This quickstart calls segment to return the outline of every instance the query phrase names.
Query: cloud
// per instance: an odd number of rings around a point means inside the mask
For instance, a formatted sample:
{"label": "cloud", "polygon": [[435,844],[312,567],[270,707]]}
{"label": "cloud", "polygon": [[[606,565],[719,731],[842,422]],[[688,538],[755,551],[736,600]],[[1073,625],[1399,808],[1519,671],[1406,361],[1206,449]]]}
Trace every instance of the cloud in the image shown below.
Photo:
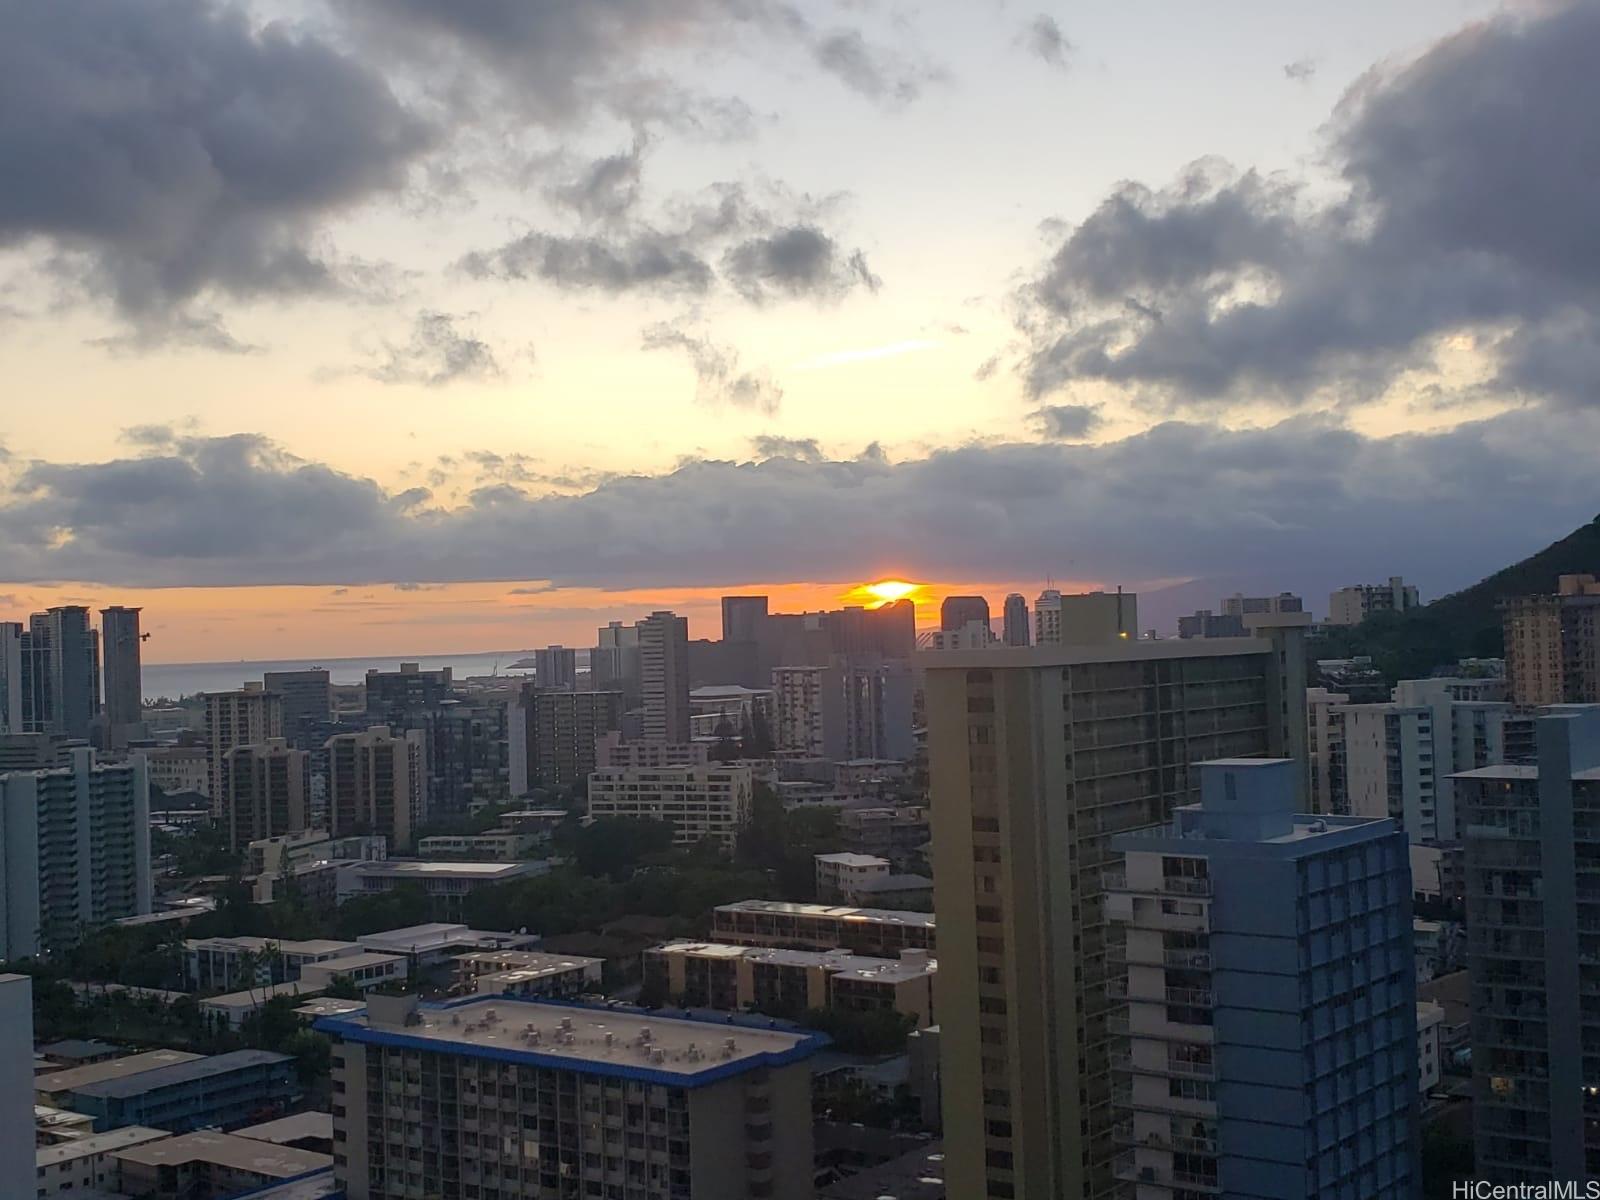
{"label": "cloud", "polygon": [[0,192],[0,247],[41,244],[55,252],[55,270],[86,294],[107,298],[134,330],[125,343],[135,345],[171,338],[227,349],[239,348],[208,306],[216,301],[330,291],[354,286],[353,269],[321,245],[325,220],[404,184],[410,164],[432,143],[435,131],[402,104],[375,70],[314,35],[280,22],[254,29],[240,8],[204,0],[175,0],[137,5],[111,0],[0,1],[0,161],[7,163],[7,184]]}
{"label": "cloud", "polygon": [[495,248],[467,254],[460,264],[469,276],[510,281],[535,280],[566,290],[686,296],[708,295],[722,282],[753,304],[779,299],[837,300],[858,286],[875,292],[882,282],[869,269],[863,250],[847,250],[818,224],[840,203],[836,196],[820,200],[793,196],[777,185],[758,200],[741,184],[723,181],[694,196],[667,201],[657,219],[647,219],[625,208],[616,208],[606,231],[569,234],[532,231]]}
{"label": "cloud", "polygon": [[590,221],[615,221],[627,215],[639,201],[645,141],[641,138],[627,151],[598,158],[588,163],[574,176],[549,188],[550,199]]}
{"label": "cloud", "polygon": [[731,348],[717,345],[707,337],[694,335],[666,323],[656,323],[643,331],[642,348],[646,350],[679,350],[687,354],[693,366],[697,381],[696,400],[710,407],[728,407],[774,416],[780,406],[784,390],[764,371],[740,371],[738,353]]}
{"label": "cloud", "polygon": [[1519,558],[1595,515],[1595,487],[1588,457],[1572,451],[1600,438],[1600,412],[1525,410],[1435,433],[1372,439],[1309,416],[1249,431],[1170,421],[1139,435],[1104,443],[979,443],[890,463],[880,451],[845,462],[780,455],[750,462],[691,461],[663,475],[614,478],[578,495],[531,496],[510,485],[479,489],[453,508],[400,508],[377,483],[290,455],[259,436],[189,439],[163,455],[89,463],[30,463],[0,500],[0,585],[92,578],[108,586],[425,583],[471,580],[526,581],[531,563],[556,586],[717,585],[745,580],[873,578],[886,560],[927,578],[1016,579],[1055,573],[1123,582],[1242,572],[1276,574],[1284,587],[1318,590],[1383,572],[1398,560],[1434,594]]}
{"label": "cloud", "polygon": [[1042,436],[1052,440],[1069,441],[1079,441],[1085,439],[1103,423],[1099,409],[1091,405],[1042,405],[1029,416]]}
{"label": "cloud", "polygon": [[1600,253],[1592,236],[1593,214],[1600,205],[1600,137],[1588,115],[1600,107],[1600,5],[1534,7],[1477,24],[1437,43],[1412,63],[1375,68],[1349,90],[1334,113],[1328,150],[1346,191],[1332,200],[1314,199],[1300,182],[1203,162],[1162,190],[1125,184],[1056,245],[1021,296],[1019,323],[1030,344],[1023,374],[1035,398],[1084,381],[1109,383],[1156,405],[1213,404],[1265,397],[1297,405],[1367,399],[1380,395],[1405,372],[1433,369],[1447,339],[1474,338],[1496,390],[1574,405],[1595,403],[1598,388],[1589,370],[1600,342]]}
{"label": "cloud", "polygon": [[1313,79],[1317,71],[1318,65],[1315,59],[1309,58],[1304,58],[1285,64],[1283,69],[1285,77],[1294,82],[1307,83]]}
{"label": "cloud", "polygon": [[489,343],[456,328],[460,317],[434,311],[424,311],[417,314],[408,340],[402,344],[385,343],[382,361],[361,373],[379,382],[397,384],[419,384],[429,387],[438,387],[461,381],[478,381],[499,377],[500,366]]}
{"label": "cloud", "polygon": [[1030,52],[1048,64],[1060,68],[1066,68],[1069,55],[1073,52],[1074,47],[1064,34],[1055,18],[1047,14],[1038,14],[1026,24],[1020,36],[1021,43]]}
{"label": "cloud", "polygon": [[852,90],[874,101],[891,106],[904,105],[917,99],[928,84],[943,79],[942,72],[930,66],[910,63],[884,48],[871,45],[858,30],[836,30],[816,37],[811,46],[812,57],[821,68],[836,77]]}
{"label": "cloud", "polygon": [[792,438],[773,435],[759,435],[751,439],[752,450],[758,459],[781,458],[790,458],[813,463],[822,462],[824,457],[817,439]]}
{"label": "cloud", "polygon": [[844,252],[829,235],[812,225],[796,225],[745,241],[730,248],[723,259],[723,271],[740,295],[757,304],[771,299],[805,297],[828,300],[838,299],[859,286],[875,293],[881,286],[881,280],[869,269],[862,251]]}

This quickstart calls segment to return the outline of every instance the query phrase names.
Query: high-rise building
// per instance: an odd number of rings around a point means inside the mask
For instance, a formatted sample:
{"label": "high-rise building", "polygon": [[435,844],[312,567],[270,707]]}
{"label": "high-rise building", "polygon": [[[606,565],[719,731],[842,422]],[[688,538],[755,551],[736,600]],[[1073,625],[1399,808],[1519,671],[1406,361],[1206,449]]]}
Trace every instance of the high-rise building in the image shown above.
{"label": "high-rise building", "polygon": [[429,810],[426,733],[415,728],[398,737],[386,726],[376,726],[360,733],[336,735],[327,742],[329,828],[334,837],[364,834],[385,836],[392,851],[412,850],[417,829],[426,821]]}
{"label": "high-rise building", "polygon": [[1237,593],[1222,600],[1222,611],[1226,615],[1243,617],[1249,615],[1299,613],[1305,611],[1303,599],[1291,593],[1283,592],[1272,596],[1252,597]]}
{"label": "high-rise building", "polygon": [[248,683],[237,691],[206,693],[205,742],[207,750],[209,790],[214,815],[221,816],[224,794],[224,764],[226,753],[237,747],[264,743],[283,736],[282,699],[277,693],[264,690],[260,684]]}
{"label": "high-rise building", "polygon": [[23,710],[23,650],[26,634],[22,624],[14,622],[0,622],[0,734],[20,734],[25,732]]}
{"label": "high-rise building", "polygon": [[452,697],[453,673],[450,667],[424,671],[417,662],[402,662],[397,672],[369,670],[366,675],[366,710],[369,716],[397,725],[402,724],[408,714],[435,708]]}
{"label": "high-rise building", "polygon": [[836,656],[828,666],[774,668],[773,675],[775,720],[774,740],[778,749],[809,757],[820,757],[841,761],[860,758],[909,759],[915,754],[912,723],[914,685],[910,668],[903,662],[872,656],[852,657]]}
{"label": "high-rise building", "polygon": [[673,826],[675,846],[693,846],[709,838],[731,852],[740,832],[749,823],[753,796],[752,772],[746,765],[705,764],[643,768],[597,768],[588,779],[588,814],[591,819],[617,818],[660,821]]}
{"label": "high-rise building", "polygon": [[265,690],[275,693],[281,698],[282,728],[284,735],[301,749],[312,749],[306,743],[309,731],[328,721],[331,714],[331,690],[330,673],[325,669],[309,669],[264,673],[263,680]]}
{"label": "high-rise building", "polygon": [[142,724],[143,695],[142,691],[140,609],[113,605],[101,610],[101,653],[103,661],[103,712],[108,731],[108,745],[119,747],[125,745],[128,739],[139,735]]}
{"label": "high-rise building", "polygon": [[924,662],[933,827],[935,905],[939,921],[939,1001],[948,1187],[952,1196],[1049,1200],[1106,1195],[1114,1187],[1107,985],[1125,971],[1107,956],[1102,873],[1117,866],[1111,835],[1167,820],[1175,806],[1195,800],[1199,782],[1189,764],[1210,759],[1247,756],[1305,757],[1304,616],[1271,618],[1252,638],[1159,642],[1127,640],[929,656]]}
{"label": "high-rise building", "polygon": [[1005,598],[1003,612],[1003,643],[1009,646],[1027,646],[1031,643],[1029,610],[1025,599],[1020,593],[1010,593]]}
{"label": "high-rise building", "polygon": [[0,1178],[16,1181],[20,1190],[27,1192],[20,1182],[34,1179],[37,1160],[34,1130],[36,1115],[33,1108],[34,1059],[33,1050],[33,1005],[31,977],[20,974],[0,974]]}
{"label": "high-rise building", "polygon": [[31,701],[32,716],[27,731],[49,733],[77,740],[87,740],[92,721],[100,709],[100,685],[99,638],[91,623],[89,609],[81,606],[59,606],[31,616],[27,640],[23,647],[25,682],[31,678],[31,689],[25,689],[24,703],[25,717]]}
{"label": "high-rise building", "polygon": [[223,757],[223,818],[230,848],[236,851],[257,840],[304,832],[310,826],[310,756],[306,751],[291,748],[285,739],[280,738],[228,750]]}
{"label": "high-rise building", "polygon": [[769,601],[767,596],[760,595],[726,596],[721,597],[722,640],[726,642],[756,642],[761,640],[764,625],[769,615]]}
{"label": "high-rise building", "polygon": [[1247,636],[1242,616],[1227,613],[1217,614],[1201,608],[1191,615],[1179,617],[1177,628],[1179,639]]}
{"label": "high-rise building", "polygon": [[717,1018],[715,1022],[495,997],[420,1006],[415,998],[372,994],[364,1013],[318,1020],[315,1028],[333,1038],[335,1176],[349,1200],[399,1200],[415,1196],[550,1197],[624,1195],[633,1200],[809,1199],[814,1191],[809,1057],[826,1044],[820,1036]]}
{"label": "high-rise building", "polygon": [[1465,865],[1472,1052],[1475,1176],[1502,1185],[1594,1178],[1600,1158],[1600,1132],[1593,1091],[1600,1078],[1600,705],[1543,708],[1536,720],[1537,763],[1491,766],[1456,775],[1457,800],[1465,812]]}
{"label": "high-rise building", "polygon": [[1534,706],[1563,703],[1600,703],[1600,582],[1592,575],[1562,575],[1555,594],[1514,597],[1503,602],[1505,657],[1510,699],[1519,705]]}
{"label": "high-rise building", "polygon": [[1308,797],[1311,811],[1322,814],[1348,814],[1350,810],[1345,792],[1344,749],[1344,721],[1337,709],[1349,703],[1350,695],[1317,687],[1307,689],[1308,737]]}
{"label": "high-rise building", "polygon": [[420,728],[426,737],[428,779],[427,797],[429,813],[440,816],[462,816],[489,806],[501,805],[510,798],[507,725],[507,710],[504,704],[474,704],[448,699],[435,708],[408,714],[399,725],[390,727],[397,734]]}
{"label": "high-rise building", "polygon": [[590,653],[590,686],[596,690],[614,690],[623,693],[625,709],[638,703],[640,692],[640,665],[639,626],[613,621],[607,626],[598,630],[596,647]]}
{"label": "high-rise building", "polygon": [[1457,842],[1463,834],[1451,774],[1507,761],[1507,724],[1518,720],[1512,705],[1502,702],[1461,701],[1454,698],[1461,681],[1443,678],[1400,681],[1388,703],[1343,705],[1327,709],[1327,738],[1339,746],[1338,758],[1328,760],[1327,788],[1342,798],[1343,808],[1328,809],[1362,817],[1392,817],[1414,842]]}
{"label": "high-rise building", "polygon": [[148,783],[141,755],[122,762],[98,763],[91,748],[80,746],[69,749],[70,766],[0,775],[0,935],[0,958],[15,959],[72,945],[88,928],[151,911],[152,888]]}
{"label": "high-rise building", "polygon": [[1303,767],[1293,760],[1250,758],[1199,763],[1200,803],[1174,810],[1171,825],[1116,836],[1111,847],[1125,854],[1125,871],[1107,882],[1106,916],[1125,937],[1117,951],[1127,968],[1109,986],[1117,1000],[1111,1056],[1118,1151],[1113,1174],[1142,1200],[1165,1200],[1215,1194],[1268,1198],[1416,1196],[1420,1187],[1415,976],[1412,942],[1410,865],[1406,838],[1391,820],[1297,814]]}
{"label": "high-rise building", "polygon": [[1138,632],[1137,595],[1119,590],[1112,593],[1100,592],[1066,595],[1049,588],[1040,595],[1035,608],[1035,644],[1094,645],[1136,638]]}
{"label": "high-rise building", "polygon": [[973,621],[988,627],[990,623],[990,614],[987,599],[981,596],[948,596],[943,600],[940,610],[940,629],[947,632],[960,630]]}
{"label": "high-rise building", "polygon": [[1349,626],[1360,624],[1369,615],[1379,612],[1401,612],[1416,608],[1420,605],[1418,589],[1405,583],[1401,576],[1390,577],[1387,583],[1372,585],[1354,585],[1340,589],[1330,594],[1328,624]]}
{"label": "high-rise building", "polygon": [[690,716],[687,620],[668,611],[658,611],[637,623],[640,667],[640,690],[643,707],[643,734],[646,739],[678,743],[690,741],[691,732]]}
{"label": "high-rise building", "polygon": [[509,769],[509,790],[512,798],[522,797],[535,787],[567,792],[586,779],[597,766],[596,743],[603,735],[621,729],[623,702],[621,691],[548,691],[527,685],[507,706]]}
{"label": "high-rise building", "polygon": [[577,687],[576,650],[555,645],[534,651],[535,672],[534,679],[540,689],[570,691]]}

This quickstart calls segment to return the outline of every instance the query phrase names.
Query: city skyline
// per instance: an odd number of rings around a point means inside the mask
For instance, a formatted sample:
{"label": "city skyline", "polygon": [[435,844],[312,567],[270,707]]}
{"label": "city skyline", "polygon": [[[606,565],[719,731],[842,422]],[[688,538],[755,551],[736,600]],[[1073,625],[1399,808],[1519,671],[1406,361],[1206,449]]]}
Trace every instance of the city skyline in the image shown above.
{"label": "city skyline", "polygon": [[[49,166],[0,208],[0,339],[16,368],[0,448],[0,604],[23,611],[82,594],[151,611],[150,662],[270,656],[291,613],[298,654],[438,651],[572,639],[598,616],[685,605],[682,592],[798,589],[818,608],[854,582],[894,576],[981,594],[1124,585],[1146,596],[1188,580],[1321,593],[1402,570],[1436,596],[1559,537],[1596,511],[1579,446],[1599,432],[1585,389],[1590,268],[1571,254],[1592,189],[1583,127],[1600,19],[1585,5],[1453,2],[1346,6],[1338,26],[1266,3],[1161,12],[1162,38],[1130,7],[828,5],[803,12],[772,1],[460,10],[417,0],[380,30],[368,5],[265,0],[244,10],[193,0],[166,8],[158,38],[97,0],[17,9],[2,71],[13,112],[49,100],[50,154],[22,126],[0,128],[0,150]],[[73,19],[123,52],[107,86],[126,114],[106,125]],[[116,148],[142,139],[191,151],[125,176]],[[158,627],[161,611],[185,613],[188,649]],[[186,93],[165,78],[215,62]],[[516,56],[567,67],[530,78]],[[400,601],[417,610],[409,630],[389,624]],[[307,124],[321,94],[339,121]]]}

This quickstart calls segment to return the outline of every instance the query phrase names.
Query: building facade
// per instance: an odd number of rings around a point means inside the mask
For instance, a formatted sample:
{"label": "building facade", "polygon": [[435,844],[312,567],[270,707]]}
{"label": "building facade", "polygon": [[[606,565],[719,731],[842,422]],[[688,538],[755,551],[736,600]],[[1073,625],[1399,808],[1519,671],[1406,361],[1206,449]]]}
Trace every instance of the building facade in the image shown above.
{"label": "building facade", "polygon": [[1292,760],[1251,758],[1199,763],[1200,803],[1175,809],[1171,826],[1116,836],[1112,846],[1125,854],[1125,871],[1108,882],[1106,909],[1126,973],[1110,980],[1114,1111],[1115,1177],[1139,1200],[1173,1200],[1201,1193],[1278,1200],[1418,1195],[1420,1184],[1416,1019],[1408,850],[1405,836],[1389,819],[1296,814],[1303,767]]}
{"label": "building facade", "polygon": [[339,735],[327,741],[328,769],[328,796],[330,831],[336,837],[361,834],[383,836],[391,850],[409,850],[429,811],[426,734],[421,730],[410,730],[402,737],[393,735],[387,727],[377,725],[361,733]]}
{"label": "building facade", "polygon": [[220,816],[225,793],[224,770],[226,754],[237,747],[262,744],[283,736],[282,699],[278,694],[264,689],[261,685],[248,684],[238,691],[205,693],[205,742],[207,753],[209,787],[206,793],[211,800],[213,815]]}
{"label": "building facade", "polygon": [[223,818],[230,848],[237,851],[254,841],[302,833],[310,827],[310,755],[305,751],[291,748],[285,739],[280,738],[254,745],[237,747],[224,754]]}
{"label": "building facade", "polygon": [[648,740],[679,743],[688,742],[691,736],[687,620],[667,611],[658,611],[638,623],[640,691],[643,708],[643,736]]}
{"label": "building facade", "polygon": [[713,909],[712,937],[718,942],[741,945],[816,950],[845,949],[864,956],[895,958],[907,950],[936,950],[935,919],[932,913],[749,899]]}
{"label": "building facade", "polygon": [[675,845],[690,846],[709,838],[731,852],[739,832],[750,820],[754,778],[749,767],[708,763],[696,766],[597,770],[589,777],[588,812],[591,819],[628,818],[662,821],[673,825]]}
{"label": "building facade", "polygon": [[1002,639],[1004,644],[1010,646],[1026,646],[1030,644],[1031,636],[1029,611],[1025,597],[1018,593],[1009,593],[1005,599],[1003,609],[1003,626]]}
{"label": "building facade", "polygon": [[630,1196],[643,1200],[729,1200],[733,1197],[803,1200],[813,1193],[809,1059],[824,1040],[803,1034],[496,997],[420,1007],[414,998],[373,996],[364,1015],[320,1019],[315,1027],[334,1039],[335,1175],[350,1200],[399,1200],[416,1196],[476,1195],[482,1197]]}
{"label": "building facade", "polygon": [[102,709],[107,727],[107,746],[120,747],[141,732],[143,699],[142,691],[140,609],[113,605],[101,611],[101,649],[103,664],[103,696]]}
{"label": "building facade", "polygon": [[1511,1184],[1594,1178],[1600,1174],[1600,1107],[1592,1091],[1600,1077],[1600,705],[1562,705],[1542,709],[1536,724],[1537,763],[1483,767],[1456,776],[1457,794],[1465,812],[1465,861],[1476,1174],[1497,1183]]}
{"label": "building facade", "polygon": [[1097,645],[1138,638],[1137,595],[1123,591],[1065,594],[1048,588],[1039,597],[1035,607],[1035,645]]}
{"label": "building facade", "polygon": [[549,691],[527,686],[507,705],[509,788],[512,798],[523,796],[535,787],[569,792],[597,768],[596,742],[606,734],[621,729],[624,694],[620,691]]}
{"label": "building facade", "polygon": [[1420,606],[1418,588],[1405,583],[1402,577],[1396,576],[1381,585],[1354,585],[1331,592],[1329,600],[1328,624],[1347,626],[1358,625],[1370,615],[1379,612],[1404,612]]}
{"label": "building facade", "polygon": [[964,596],[948,596],[942,601],[940,609],[940,630],[947,632],[961,630],[971,623],[977,623],[987,628],[990,624],[990,613],[987,599],[981,596],[968,595]]}
{"label": "building facade", "polygon": [[313,747],[305,742],[308,727],[314,728],[330,720],[332,709],[330,672],[319,667],[300,670],[264,673],[263,679],[264,689],[280,696],[282,731],[298,749],[309,750]]}
{"label": "building facade", "polygon": [[1305,755],[1304,615],[1250,638],[1157,642],[1118,639],[1098,646],[1051,645],[929,658],[925,668],[936,906],[940,925],[940,1007],[949,1185],[953,1195],[1030,1200],[1106,1196],[1114,1187],[1107,985],[1126,970],[1107,955],[1103,874],[1117,866],[1112,835],[1166,820],[1175,806],[1194,800],[1200,783],[1190,764],[1219,757]]}
{"label": "building facade", "polygon": [[1506,670],[1511,700],[1523,706],[1600,702],[1600,581],[1592,575],[1561,575],[1556,594],[1513,597],[1502,604]]}
{"label": "building facade", "polygon": [[68,767],[0,775],[0,861],[4,940],[0,957],[19,958],[72,945],[86,929],[152,910],[148,779],[141,756],[117,763],[100,763],[88,747],[73,747]]}
{"label": "building facade", "polygon": [[92,625],[89,608],[78,606],[59,606],[31,615],[22,657],[25,732],[42,732],[76,740],[87,740],[94,718],[100,713],[100,648],[98,634]]}

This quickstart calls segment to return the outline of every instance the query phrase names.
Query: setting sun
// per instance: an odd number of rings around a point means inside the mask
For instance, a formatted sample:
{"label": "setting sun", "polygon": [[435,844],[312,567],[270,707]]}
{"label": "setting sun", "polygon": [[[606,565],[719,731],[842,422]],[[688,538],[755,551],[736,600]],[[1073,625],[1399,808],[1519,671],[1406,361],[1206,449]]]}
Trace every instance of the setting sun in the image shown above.
{"label": "setting sun", "polygon": [[854,595],[866,601],[871,608],[902,599],[918,600],[924,589],[922,585],[899,580],[884,580],[861,586]]}

